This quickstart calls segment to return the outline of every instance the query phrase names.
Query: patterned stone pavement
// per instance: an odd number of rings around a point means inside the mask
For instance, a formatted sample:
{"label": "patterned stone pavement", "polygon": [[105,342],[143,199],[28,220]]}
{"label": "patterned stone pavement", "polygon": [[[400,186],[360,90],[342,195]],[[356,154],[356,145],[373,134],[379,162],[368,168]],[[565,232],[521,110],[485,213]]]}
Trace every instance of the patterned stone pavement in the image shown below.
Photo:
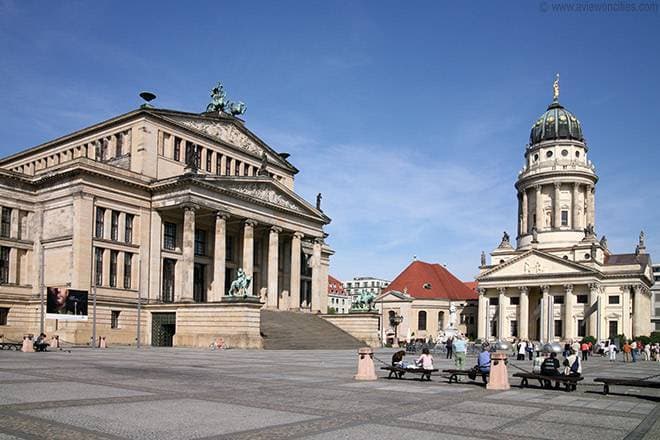
{"label": "patterned stone pavement", "polygon": [[[639,362],[634,364],[612,363],[593,357],[585,365],[585,380],[575,393],[518,387],[519,379],[511,378],[511,391],[489,392],[479,383],[469,382],[450,385],[439,375],[431,382],[380,379],[374,382],[356,382],[352,378],[356,370],[357,357],[354,351],[250,351],[230,350],[219,352],[185,349],[148,349],[112,348],[105,350],[80,349],[69,352],[33,353],[28,354],[0,351],[0,440],[33,439],[181,439],[403,439],[518,439],[545,438],[577,440],[592,439],[660,439],[660,391],[614,386],[612,395],[602,396],[602,387],[591,380],[597,376],[644,377],[660,373],[660,362]],[[519,371],[513,365],[529,370],[532,363],[512,361],[508,373]],[[437,368],[451,368],[450,360],[436,359]],[[392,351],[382,350],[377,353],[378,358],[389,360]]]}

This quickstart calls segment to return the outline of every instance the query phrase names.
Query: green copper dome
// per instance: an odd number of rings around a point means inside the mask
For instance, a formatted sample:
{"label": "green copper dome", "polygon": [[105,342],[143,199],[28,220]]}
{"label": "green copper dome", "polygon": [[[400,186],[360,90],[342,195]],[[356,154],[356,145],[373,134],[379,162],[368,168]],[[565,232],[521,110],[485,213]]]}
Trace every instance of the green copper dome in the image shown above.
{"label": "green copper dome", "polygon": [[532,127],[530,135],[530,146],[543,141],[550,140],[564,139],[584,141],[581,125],[578,119],[555,100],[549,106],[546,112],[538,118]]}

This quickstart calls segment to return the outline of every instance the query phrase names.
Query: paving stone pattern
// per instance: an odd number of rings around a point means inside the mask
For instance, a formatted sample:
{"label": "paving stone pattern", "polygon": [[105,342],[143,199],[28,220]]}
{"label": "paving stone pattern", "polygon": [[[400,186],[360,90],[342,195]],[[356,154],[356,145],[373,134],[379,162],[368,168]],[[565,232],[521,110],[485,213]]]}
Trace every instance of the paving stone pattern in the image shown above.
{"label": "paving stone pattern", "polygon": [[[602,385],[593,383],[594,376],[644,377],[660,373],[660,362],[639,362],[635,364],[612,363],[593,357],[584,366],[586,378],[573,393],[535,388],[519,389],[519,379],[511,377],[512,390],[499,392],[487,391],[480,381],[448,385],[446,377],[435,376],[431,382],[415,380],[387,380],[383,371],[378,381],[360,382],[353,380],[357,363],[356,350],[265,351],[169,349],[149,349],[112,348],[105,350],[80,349],[69,352],[27,353],[0,351],[0,440],[33,439],[156,439],[160,440],[217,439],[416,439],[512,439],[551,438],[559,440],[660,439],[660,390],[613,387],[609,396],[602,396]],[[531,368],[531,362],[510,361],[510,373]],[[435,366],[441,369],[453,367],[450,360],[438,359]],[[376,356],[381,359],[389,359],[393,351],[381,349]]]}

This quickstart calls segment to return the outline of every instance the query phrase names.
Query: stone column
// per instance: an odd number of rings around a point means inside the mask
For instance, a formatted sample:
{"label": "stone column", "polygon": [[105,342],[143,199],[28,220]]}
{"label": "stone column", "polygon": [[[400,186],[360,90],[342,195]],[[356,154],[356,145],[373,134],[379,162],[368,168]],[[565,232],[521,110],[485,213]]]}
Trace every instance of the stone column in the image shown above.
{"label": "stone column", "polygon": [[505,326],[504,322],[505,318],[506,304],[506,297],[505,295],[506,291],[506,287],[501,287],[497,289],[498,291],[498,339],[502,339],[501,340],[505,338],[504,332]]}
{"label": "stone column", "polygon": [[631,338],[635,335],[632,335],[632,328],[630,316],[631,314],[631,309],[630,305],[631,297],[630,298],[632,286],[628,285],[625,285],[620,288],[622,292],[621,304],[622,308],[621,328],[620,331],[623,334],[628,338]]}
{"label": "stone column", "polygon": [[[600,339],[598,329],[598,325],[599,313],[596,309],[588,318],[588,327],[587,336],[593,336],[597,339]],[[598,284],[594,283],[589,284],[589,304],[591,308],[594,304],[598,301],[600,288]]]}
{"label": "stone column", "polygon": [[596,222],[595,217],[596,213],[595,208],[595,202],[596,204],[595,197],[595,185],[591,187],[591,198],[590,196],[591,203],[591,221],[594,226],[595,226]]}
{"label": "stone column", "polygon": [[184,302],[193,302],[194,266],[194,249],[195,227],[195,208],[192,206],[184,206],[184,214],[183,235],[181,268],[182,285],[178,300]]}
{"label": "stone column", "polygon": [[[243,245],[243,270],[248,277],[253,278],[254,272],[254,228],[257,223],[253,220],[249,219],[244,222]],[[251,297],[253,290],[253,282],[251,282],[247,290],[246,294]]]}
{"label": "stone column", "polygon": [[527,189],[526,188],[522,190],[522,228],[523,230],[521,235],[527,234],[529,233],[528,208],[529,208],[528,203]]}
{"label": "stone column", "polygon": [[519,339],[529,339],[529,307],[528,286],[522,286],[518,288],[520,292],[519,309]]}
{"label": "stone column", "polygon": [[590,224],[594,225],[592,214],[592,195],[593,185],[586,185],[585,190],[585,209],[584,207],[585,215],[585,227]]}
{"label": "stone column", "polygon": [[561,215],[560,196],[561,182],[554,182],[554,198],[553,202],[554,206],[553,205],[554,217],[554,225],[555,229],[559,229],[561,226]]}
{"label": "stone column", "polygon": [[644,303],[645,303],[643,295],[642,285],[638,284],[633,286],[634,295],[633,298],[633,302],[632,333],[631,337],[635,337],[640,336],[645,334],[647,327],[646,323],[644,320]]}
{"label": "stone column", "polygon": [[311,312],[320,311],[322,308],[320,303],[322,296],[321,287],[327,283],[322,283],[321,256],[321,250],[323,239],[317,237],[314,241],[311,264],[312,272],[312,281],[311,304]]}
{"label": "stone column", "polygon": [[225,280],[226,264],[226,222],[229,216],[225,213],[220,212],[216,212],[215,223],[215,234],[213,260],[213,275],[212,296],[210,299],[211,302],[215,302],[220,301],[226,292]]}
{"label": "stone column", "polygon": [[300,287],[301,265],[301,241],[303,234],[299,232],[295,232],[292,237],[291,242],[291,257],[290,290],[290,294],[291,298],[289,308],[295,310],[300,308]]}
{"label": "stone column", "polygon": [[567,284],[563,286],[565,290],[564,305],[564,314],[563,318],[564,322],[564,339],[568,340],[574,338],[575,334],[573,318],[573,303],[574,305],[573,284]]}
{"label": "stone column", "polygon": [[[141,245],[140,258],[141,280],[140,284],[143,290],[142,296],[148,299],[162,299],[161,294],[162,270],[162,261],[161,254],[163,239],[162,220],[159,212],[155,210],[148,212],[145,208],[141,215]],[[146,234],[147,230],[151,238]],[[145,227],[149,223],[149,228]],[[146,251],[150,243],[150,248]]]}
{"label": "stone column", "polygon": [[14,208],[10,210],[10,237],[16,239],[20,239],[20,229],[19,212],[19,208]]}
{"label": "stone column", "polygon": [[488,328],[487,324],[488,320],[487,299],[485,296],[487,290],[483,288],[478,288],[478,303],[477,326],[477,337],[483,340],[488,340]]}
{"label": "stone column", "polygon": [[541,286],[542,294],[541,304],[540,335],[540,339],[542,343],[548,342],[550,337],[548,333],[548,322],[550,316],[552,316],[552,311],[548,308],[549,300],[549,294],[550,286],[546,285]]}
{"label": "stone column", "polygon": [[579,214],[579,195],[580,183],[573,183],[572,202],[572,221],[571,228],[575,230],[580,229]]}
{"label": "stone column", "polygon": [[536,194],[535,203],[536,227],[537,231],[541,231],[543,228],[544,221],[543,223],[542,199],[541,201],[542,195],[542,185],[535,185]]}
{"label": "stone column", "polygon": [[9,267],[8,280],[9,284],[19,284],[19,276],[18,271],[19,273],[18,256],[18,249],[13,247],[9,249]]}
{"label": "stone column", "polygon": [[269,236],[268,259],[268,279],[267,283],[268,287],[267,306],[269,308],[277,309],[278,305],[279,291],[278,286],[279,250],[279,235],[282,230],[281,228],[274,226],[270,228]]}

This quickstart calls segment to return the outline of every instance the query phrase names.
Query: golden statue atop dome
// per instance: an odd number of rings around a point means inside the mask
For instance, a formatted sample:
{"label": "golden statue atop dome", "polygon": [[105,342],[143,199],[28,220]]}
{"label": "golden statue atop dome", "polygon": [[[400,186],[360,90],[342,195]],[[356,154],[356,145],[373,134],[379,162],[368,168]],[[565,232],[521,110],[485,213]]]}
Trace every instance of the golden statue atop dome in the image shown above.
{"label": "golden statue atop dome", "polygon": [[557,73],[556,76],[556,78],[553,83],[553,101],[558,101],[559,93],[559,73]]}

